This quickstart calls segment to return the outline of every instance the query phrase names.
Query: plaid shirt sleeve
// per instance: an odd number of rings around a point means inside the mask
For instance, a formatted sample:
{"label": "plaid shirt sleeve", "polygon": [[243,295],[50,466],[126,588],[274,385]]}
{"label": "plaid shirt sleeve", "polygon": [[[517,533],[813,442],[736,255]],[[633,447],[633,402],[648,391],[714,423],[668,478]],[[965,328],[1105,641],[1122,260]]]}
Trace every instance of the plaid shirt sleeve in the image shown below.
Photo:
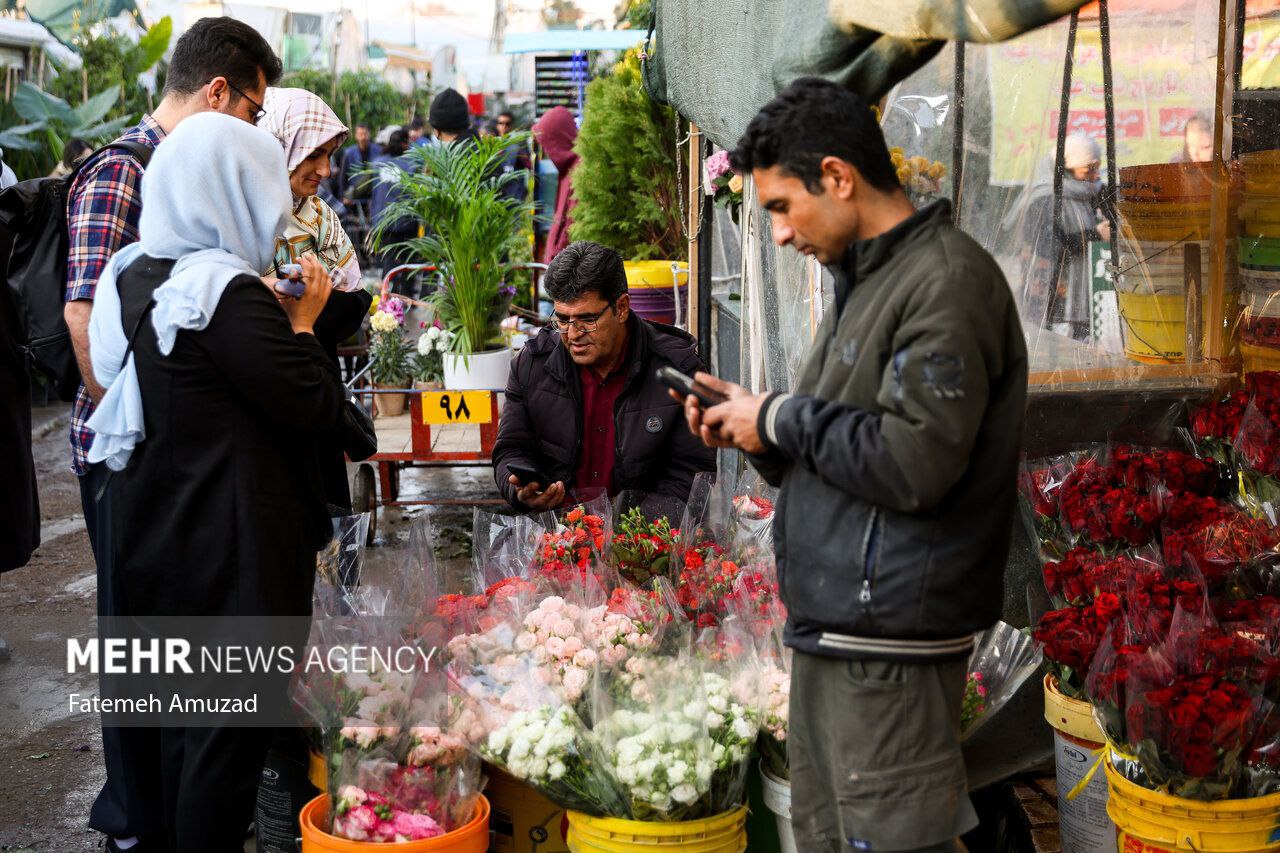
{"label": "plaid shirt sleeve", "polygon": [[140,192],[141,166],[131,155],[123,152],[106,152],[99,163],[94,165],[78,178],[70,196],[68,212],[69,250],[65,301],[92,300],[99,278],[112,255],[122,247],[137,241],[141,204]]}

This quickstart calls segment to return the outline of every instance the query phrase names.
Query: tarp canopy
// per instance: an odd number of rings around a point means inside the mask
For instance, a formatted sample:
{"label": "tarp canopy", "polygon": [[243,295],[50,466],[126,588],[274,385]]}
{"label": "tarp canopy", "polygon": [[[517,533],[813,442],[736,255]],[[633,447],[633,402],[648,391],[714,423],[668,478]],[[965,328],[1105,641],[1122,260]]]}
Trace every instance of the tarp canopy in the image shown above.
{"label": "tarp canopy", "polygon": [[0,0],[0,11],[16,10],[20,4],[30,18],[44,25],[62,41],[69,44],[78,31],[84,31],[97,22],[115,17],[123,12],[134,14],[138,12],[135,0],[98,0],[89,4],[81,0],[27,0],[21,4],[16,0]]}
{"label": "tarp canopy", "polygon": [[646,86],[653,97],[676,108],[724,148],[733,146],[756,111],[790,81],[803,76],[820,76],[839,82],[871,101],[879,100],[896,84],[933,58],[947,40],[996,43],[1053,21],[1083,5],[1083,0],[906,0],[890,3],[867,0],[723,0],[714,4],[699,0],[656,0],[656,46],[646,66]]}

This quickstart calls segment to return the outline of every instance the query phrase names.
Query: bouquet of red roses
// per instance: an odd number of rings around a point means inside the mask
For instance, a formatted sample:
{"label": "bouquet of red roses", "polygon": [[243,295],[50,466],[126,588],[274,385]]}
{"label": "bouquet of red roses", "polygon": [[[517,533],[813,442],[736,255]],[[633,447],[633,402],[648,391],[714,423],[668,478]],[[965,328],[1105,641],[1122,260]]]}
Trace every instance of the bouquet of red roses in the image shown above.
{"label": "bouquet of red roses", "polygon": [[1105,592],[1118,594],[1126,589],[1129,578],[1138,573],[1159,567],[1153,556],[1145,552],[1134,555],[1123,553],[1106,555],[1081,546],[1067,552],[1061,560],[1048,562],[1042,567],[1046,589],[1057,605],[1086,603],[1099,593]]}
{"label": "bouquet of red roses", "polygon": [[1172,567],[1193,566],[1201,572],[1211,587],[1217,587],[1232,580],[1244,567],[1265,568],[1269,562],[1280,560],[1280,531],[1266,521],[1252,518],[1228,503],[1211,498],[1183,493],[1169,497],[1165,502],[1163,529],[1163,552],[1166,563]]}
{"label": "bouquet of red roses", "polygon": [[699,628],[715,626],[726,612],[728,595],[732,590],[741,570],[737,563],[727,557],[723,548],[714,541],[704,541],[687,548],[680,557],[680,570],[676,586],[676,595],[688,618]]}
{"label": "bouquet of red roses", "polygon": [[1107,548],[1128,548],[1144,546],[1152,540],[1158,528],[1160,513],[1156,501],[1142,490],[1125,484],[1117,471],[1094,456],[1085,456],[1079,460],[1062,485],[1059,496],[1059,505],[1064,528],[1079,541]]}
{"label": "bouquet of red roses", "polygon": [[1124,485],[1148,493],[1162,487],[1174,492],[1189,492],[1201,495],[1210,495],[1216,490],[1221,471],[1214,461],[1200,458],[1178,450],[1161,448],[1142,450],[1126,444],[1116,444],[1111,448],[1110,465],[1118,481]]}
{"label": "bouquet of red roses", "polygon": [[1240,429],[1241,420],[1249,402],[1250,393],[1246,390],[1239,390],[1218,401],[1200,407],[1192,412],[1190,419],[1191,436],[1199,448],[1208,456],[1223,466],[1233,465],[1231,445]]}
{"label": "bouquet of red roses", "polygon": [[1121,614],[1120,598],[1116,594],[1103,592],[1096,595],[1091,602],[1083,606],[1070,606],[1047,612],[1041,617],[1032,634],[1034,640],[1042,645],[1044,657],[1057,680],[1059,689],[1063,694],[1073,698],[1081,698],[1092,661],[1101,641],[1112,624]]}
{"label": "bouquet of red roses", "polygon": [[1037,543],[1042,559],[1058,559],[1070,548],[1069,537],[1063,528],[1058,500],[1059,492],[1065,478],[1074,465],[1072,456],[1064,456],[1029,462],[1024,458],[1020,470],[1018,483],[1019,501],[1022,517],[1033,542]]}

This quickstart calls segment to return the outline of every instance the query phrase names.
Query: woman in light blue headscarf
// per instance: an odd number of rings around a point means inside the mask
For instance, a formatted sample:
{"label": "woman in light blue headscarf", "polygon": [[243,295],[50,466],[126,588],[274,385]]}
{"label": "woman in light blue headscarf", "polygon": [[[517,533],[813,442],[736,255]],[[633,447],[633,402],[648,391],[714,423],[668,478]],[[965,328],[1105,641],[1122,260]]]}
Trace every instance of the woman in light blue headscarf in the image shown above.
{"label": "woman in light blue headscarf", "polygon": [[[95,375],[108,390],[91,426],[102,440],[93,453],[115,471],[110,495],[121,599],[127,615],[145,621],[153,617],[180,617],[185,625],[238,625],[237,642],[255,646],[255,633],[289,625],[286,638],[297,650],[305,644],[316,555],[331,530],[318,481],[315,451],[317,435],[337,429],[343,403],[342,381],[311,332],[332,287],[323,266],[304,258],[306,288],[302,297],[278,299],[257,274],[268,265],[293,204],[282,149],[272,135],[234,118],[206,112],[186,119],[159,145],[143,177],[140,240],[115,255],[99,283],[89,330]],[[232,720],[220,717],[189,728],[164,728],[152,764],[161,778],[170,848],[185,851],[226,851],[242,847],[272,729],[224,727]],[[255,689],[263,706],[284,698],[287,675],[255,681],[228,679],[213,688]]]}

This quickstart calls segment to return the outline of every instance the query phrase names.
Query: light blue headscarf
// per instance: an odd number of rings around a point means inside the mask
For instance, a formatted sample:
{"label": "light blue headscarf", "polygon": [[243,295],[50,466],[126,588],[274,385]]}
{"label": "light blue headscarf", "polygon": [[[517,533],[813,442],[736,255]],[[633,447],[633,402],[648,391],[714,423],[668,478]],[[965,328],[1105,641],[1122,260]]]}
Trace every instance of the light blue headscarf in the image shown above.
{"label": "light blue headscarf", "polygon": [[105,461],[112,470],[124,469],[136,444],[145,438],[142,396],[132,352],[122,364],[129,333],[123,328],[117,278],[139,255],[177,259],[168,279],[156,289],[150,318],[162,356],[171,353],[179,329],[199,331],[208,325],[229,282],[240,274],[256,275],[271,264],[276,238],[284,230],[292,204],[283,152],[277,140],[267,132],[230,116],[203,112],[184,119],[158,147],[143,175],[141,186],[142,210],[139,226],[140,240],[113,255],[98,283],[90,323],[90,348],[95,378],[108,390],[86,425],[96,433],[88,457],[90,462]]}

